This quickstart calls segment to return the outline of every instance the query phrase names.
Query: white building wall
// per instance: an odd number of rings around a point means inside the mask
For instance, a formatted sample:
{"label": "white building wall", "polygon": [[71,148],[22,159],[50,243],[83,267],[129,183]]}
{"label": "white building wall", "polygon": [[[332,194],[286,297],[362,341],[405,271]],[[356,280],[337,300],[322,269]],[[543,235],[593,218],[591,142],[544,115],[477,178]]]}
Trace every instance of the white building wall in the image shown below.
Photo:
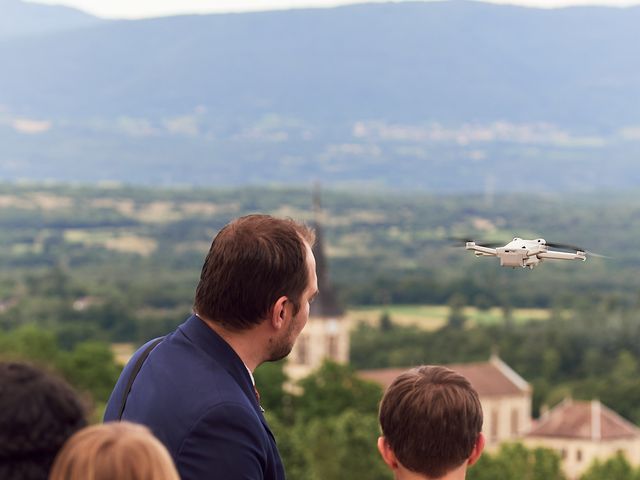
{"label": "white building wall", "polygon": [[531,428],[531,397],[529,393],[523,393],[518,395],[495,397],[480,397],[484,417],[483,426],[483,432],[487,441],[487,447],[494,450],[501,442],[514,441],[524,436]]}
{"label": "white building wall", "polygon": [[539,437],[527,437],[523,443],[529,447],[544,447],[556,450],[562,459],[562,467],[569,480],[577,480],[591,465],[597,459],[603,461],[613,456],[619,451],[623,452],[630,463],[635,466],[640,466],[640,436],[633,439],[623,439],[604,441]]}
{"label": "white building wall", "polygon": [[285,370],[290,379],[294,382],[308,375],[314,370],[320,367],[324,360],[328,358],[339,363],[348,363],[349,358],[350,332],[350,324],[346,318],[310,318],[297,340],[285,366]]}

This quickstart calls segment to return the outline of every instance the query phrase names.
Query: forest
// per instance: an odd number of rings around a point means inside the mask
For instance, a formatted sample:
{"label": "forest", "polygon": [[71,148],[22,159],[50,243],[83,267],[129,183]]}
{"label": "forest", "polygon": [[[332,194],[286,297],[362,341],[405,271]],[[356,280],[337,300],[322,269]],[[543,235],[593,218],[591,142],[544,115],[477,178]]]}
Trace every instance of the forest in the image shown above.
{"label": "forest", "polygon": [[[355,322],[351,338],[351,363],[347,366],[329,364],[302,381],[304,394],[295,396],[281,388],[286,381],[281,364],[266,365],[257,370],[258,383],[270,386],[262,395],[291,479],[390,478],[375,453],[376,415],[381,389],[356,377],[357,369],[485,360],[495,351],[534,387],[534,415],[568,396],[578,399],[596,398],[634,423],[640,423],[640,286],[636,272],[640,259],[634,236],[640,228],[640,197],[631,192],[599,195],[498,195],[436,196],[410,193],[331,191],[322,192],[322,213],[314,216],[310,189],[151,189],[122,186],[24,185],[0,185],[0,357],[24,358],[57,370],[85,394],[97,421],[121,367],[115,360],[111,344],[126,342],[136,345],[173,329],[188,316],[202,262],[214,234],[233,217],[257,211],[319,223],[325,236],[331,281],[346,309],[376,306],[384,313],[374,322]],[[545,263],[532,271],[501,268],[495,259],[477,258],[452,244],[453,236],[505,242],[515,236],[575,244],[609,258],[591,257],[585,262]],[[557,454],[544,450],[528,450],[518,444],[485,455],[468,479],[511,479],[513,465],[536,465],[528,470],[531,480],[561,478]],[[438,329],[394,320],[395,306],[444,305],[449,315]],[[584,480],[640,477],[621,457],[591,467]],[[463,307],[499,310],[499,320],[488,323],[470,322]],[[547,310],[545,319],[527,319],[513,313],[526,307]]]}

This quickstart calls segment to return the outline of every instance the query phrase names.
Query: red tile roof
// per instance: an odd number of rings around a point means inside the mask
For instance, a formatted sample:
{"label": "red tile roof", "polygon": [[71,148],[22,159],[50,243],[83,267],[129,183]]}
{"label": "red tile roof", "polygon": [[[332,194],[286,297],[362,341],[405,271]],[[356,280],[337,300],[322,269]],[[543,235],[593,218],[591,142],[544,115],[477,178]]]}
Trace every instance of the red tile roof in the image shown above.
{"label": "red tile roof", "polygon": [[[445,365],[448,367],[466,377],[481,397],[487,397],[517,395],[530,392],[530,386],[515,372],[496,356],[493,356],[489,362]],[[359,371],[358,375],[365,379],[373,381],[381,385],[386,389],[398,375],[404,372],[409,368],[395,368],[393,369],[384,369]]]}
{"label": "red tile roof", "polygon": [[396,377],[408,370],[407,368],[385,368],[387,369],[382,369],[362,370],[357,372],[358,376],[362,378],[379,384],[385,389],[391,384]]}
{"label": "red tile roof", "polygon": [[567,399],[559,404],[540,419],[528,435],[532,437],[555,437],[594,440],[595,441],[637,437],[640,437],[640,429],[614,412],[596,400],[592,401],[574,401]]}

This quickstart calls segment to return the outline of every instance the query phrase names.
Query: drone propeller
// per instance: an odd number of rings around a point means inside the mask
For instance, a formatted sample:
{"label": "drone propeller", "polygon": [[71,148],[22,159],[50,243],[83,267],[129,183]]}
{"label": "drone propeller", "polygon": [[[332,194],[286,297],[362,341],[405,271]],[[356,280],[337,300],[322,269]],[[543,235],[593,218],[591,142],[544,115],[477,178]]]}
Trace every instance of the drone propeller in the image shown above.
{"label": "drone propeller", "polygon": [[613,257],[600,254],[594,253],[595,252],[586,251],[585,253],[590,256],[601,258],[609,259],[613,258]]}
{"label": "drone propeller", "polygon": [[479,242],[469,238],[453,237],[449,237],[449,239],[455,242],[457,246],[465,247],[466,243],[473,242],[478,246],[490,248],[495,248],[504,245],[504,242]]}
{"label": "drone propeller", "polygon": [[581,251],[585,252],[586,250],[580,247],[573,245],[560,243],[550,242],[545,242],[548,247],[567,250],[574,251]]}
{"label": "drone propeller", "polygon": [[472,242],[473,242],[473,240],[469,238],[461,237],[448,237],[448,240],[456,243],[457,244],[461,244],[463,247],[465,243]]}
{"label": "drone propeller", "polygon": [[489,248],[495,248],[499,247],[504,246],[505,243],[503,242],[476,242],[476,245]]}

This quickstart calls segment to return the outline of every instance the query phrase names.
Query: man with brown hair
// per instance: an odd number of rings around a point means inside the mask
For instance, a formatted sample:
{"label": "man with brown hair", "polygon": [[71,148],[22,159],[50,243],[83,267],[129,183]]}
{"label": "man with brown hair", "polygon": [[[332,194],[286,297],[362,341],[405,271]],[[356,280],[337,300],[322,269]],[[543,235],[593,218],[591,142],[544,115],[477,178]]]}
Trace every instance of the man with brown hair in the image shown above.
{"label": "man with brown hair", "polygon": [[482,432],[483,415],[478,395],[466,378],[447,368],[438,366],[422,366],[408,371],[396,378],[386,391],[380,404],[379,419],[383,436],[378,439],[378,448],[384,461],[393,470],[396,480],[464,480],[467,467],[475,463],[481,455],[485,441]]}
{"label": "man with brown hair", "polygon": [[308,319],[309,305],[318,291],[314,257],[311,248],[314,241],[314,232],[291,220],[283,220],[264,215],[249,215],[229,223],[215,237],[205,261],[196,291],[193,316],[158,343],[151,342],[140,349],[125,368],[109,401],[104,420],[124,419],[147,425],[166,446],[173,458],[182,479],[259,480],[284,480],[284,470],[274,439],[263,415],[252,373],[260,364],[287,356]]}

